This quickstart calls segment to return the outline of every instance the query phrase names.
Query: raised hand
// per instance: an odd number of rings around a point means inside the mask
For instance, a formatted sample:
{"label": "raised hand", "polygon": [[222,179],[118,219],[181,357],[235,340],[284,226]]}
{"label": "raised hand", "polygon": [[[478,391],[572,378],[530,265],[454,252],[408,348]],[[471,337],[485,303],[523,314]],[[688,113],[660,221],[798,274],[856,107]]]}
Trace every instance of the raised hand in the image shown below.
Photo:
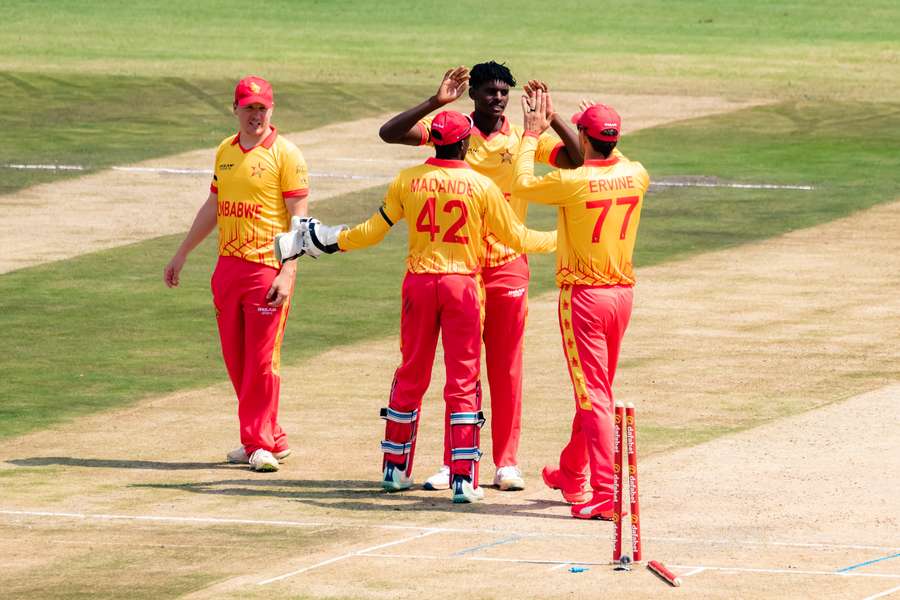
{"label": "raised hand", "polygon": [[448,70],[445,74],[435,96],[438,102],[442,104],[447,104],[456,100],[461,97],[468,87],[469,69],[463,66],[459,66],[455,68]]}
{"label": "raised hand", "polygon": [[532,88],[533,92],[531,95],[526,94],[522,96],[522,108],[524,116],[524,127],[526,131],[540,134],[546,130],[550,125],[550,121],[552,117],[552,113],[548,111],[549,94],[545,94],[540,88],[536,89]]}

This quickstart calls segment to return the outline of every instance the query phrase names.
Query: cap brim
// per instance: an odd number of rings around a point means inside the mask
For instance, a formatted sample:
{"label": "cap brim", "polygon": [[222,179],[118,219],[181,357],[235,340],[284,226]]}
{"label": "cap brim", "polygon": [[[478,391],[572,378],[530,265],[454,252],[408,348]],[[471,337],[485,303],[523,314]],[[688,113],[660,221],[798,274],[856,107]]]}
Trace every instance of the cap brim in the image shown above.
{"label": "cap brim", "polygon": [[571,117],[571,121],[572,123],[577,125],[581,117],[584,113],[584,111],[581,111],[576,113]]}
{"label": "cap brim", "polygon": [[257,103],[264,105],[266,108],[270,108],[274,103],[270,100],[261,96],[254,95],[252,96],[248,96],[243,98],[238,102],[238,106],[242,107],[250,104]]}

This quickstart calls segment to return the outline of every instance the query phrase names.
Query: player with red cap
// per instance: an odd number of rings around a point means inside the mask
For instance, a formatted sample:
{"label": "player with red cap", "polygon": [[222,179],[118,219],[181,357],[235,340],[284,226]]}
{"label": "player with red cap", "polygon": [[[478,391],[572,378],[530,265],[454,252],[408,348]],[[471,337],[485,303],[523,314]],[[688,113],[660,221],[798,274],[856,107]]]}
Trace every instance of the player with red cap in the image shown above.
{"label": "player with red cap", "polygon": [[300,234],[279,235],[279,256],[288,257],[303,253],[314,255],[363,248],[378,243],[401,218],[409,221],[407,271],[402,287],[401,340],[402,363],[395,373],[388,406],[380,415],[386,420],[385,437],[381,447],[384,454],[382,486],[391,492],[410,488],[422,399],[428,387],[439,334],[442,340],[447,377],[444,394],[449,419],[450,456],[448,463],[454,502],[474,502],[483,498],[483,490],[478,484],[479,430],[484,421],[481,411],[480,367],[482,286],[477,276],[483,265],[485,247],[482,238],[488,229],[518,252],[552,252],[555,248],[556,232],[536,232],[525,228],[505,200],[499,188],[491,180],[475,171],[464,161],[473,129],[472,119],[455,111],[439,112],[430,123],[429,136],[435,147],[435,156],[421,165],[403,170],[390,184],[381,208],[365,222],[350,230],[325,226],[313,219],[299,224]]}
{"label": "player with red cap", "polygon": [[[527,313],[527,293],[530,273],[526,256],[504,244],[489,230],[485,235],[481,277],[485,287],[485,314],[483,336],[487,374],[490,387],[492,456],[496,469],[494,484],[502,490],[522,490],[525,484],[517,460],[521,426],[524,327]],[[527,215],[527,202],[512,192],[513,162],[524,130],[519,126],[511,123],[504,114],[511,89],[517,83],[505,65],[490,61],[474,65],[471,70],[461,66],[447,71],[435,95],[418,105],[392,118],[381,127],[380,134],[385,142],[418,145],[435,143],[430,136],[431,112],[461,97],[467,88],[474,105],[472,116],[474,127],[466,160],[473,169],[491,179],[501,190],[519,220],[524,223]],[[537,161],[564,168],[578,166],[582,161],[577,135],[561,118],[554,117],[550,124],[559,137],[544,133],[540,136],[536,153]],[[449,483],[449,428],[445,428],[445,447],[444,468],[425,482],[425,489],[444,489]],[[542,82],[532,80],[525,86],[547,88]]]}
{"label": "player with red cap", "polygon": [[[573,117],[584,153],[584,165],[571,171],[556,170],[543,177],[534,177],[534,155],[538,137],[548,126],[553,107],[549,95],[539,90],[522,100],[525,113],[525,133],[515,165],[514,193],[528,200],[558,206],[557,282],[559,289],[559,322],[567,364],[574,390],[575,412],[570,439],[560,455],[559,467],[544,467],[543,478],[548,487],[561,490],[565,500],[574,503],[571,510],[573,517],[610,519],[613,511],[613,383],[622,339],[631,315],[634,282],[633,252],[649,177],[642,165],[614,152],[621,129],[621,119],[613,108],[600,104],[583,106],[584,110]],[[590,492],[584,488],[589,475]]]}
{"label": "player with red cap", "polygon": [[271,249],[275,235],[288,230],[291,216],[305,216],[307,212],[308,178],[307,166],[298,148],[280,135],[271,123],[274,104],[272,85],[263,78],[252,76],[240,80],[235,88],[233,109],[240,130],[221,142],[216,152],[213,180],[207,200],[200,208],[186,237],[165,269],[164,278],[169,288],[178,286],[180,273],[189,253],[218,226],[218,258],[211,284],[224,361],[237,396],[241,445],[227,454],[228,462],[248,464],[255,471],[275,471],[291,451],[285,433],[278,422],[280,350],[296,274],[296,262],[278,263]]}

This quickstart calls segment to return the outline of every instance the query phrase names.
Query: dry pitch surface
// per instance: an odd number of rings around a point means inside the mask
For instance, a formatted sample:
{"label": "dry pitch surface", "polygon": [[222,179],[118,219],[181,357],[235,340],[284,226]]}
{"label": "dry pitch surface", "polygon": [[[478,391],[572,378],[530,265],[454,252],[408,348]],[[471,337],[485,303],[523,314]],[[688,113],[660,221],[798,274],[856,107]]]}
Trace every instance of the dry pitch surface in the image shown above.
{"label": "dry pitch surface", "polygon": [[[522,457],[529,488],[517,494],[489,490],[485,504],[453,507],[446,492],[383,495],[377,485],[381,423],[376,417],[397,360],[396,339],[387,339],[331,351],[310,363],[285,369],[282,414],[296,451],[278,474],[261,476],[219,461],[236,436],[232,392],[227,385],[157,399],[11,440],[0,451],[0,548],[6,558],[0,584],[12,597],[64,597],[87,593],[157,597],[161,593],[201,598],[296,597],[409,598],[455,588],[477,598],[588,597],[602,591],[651,598],[666,593],[706,598],[762,597],[871,598],[900,590],[900,529],[898,525],[900,385],[892,384],[791,418],[777,418],[790,402],[825,403],[853,388],[846,377],[870,364],[896,367],[900,328],[900,284],[889,268],[899,251],[900,205],[892,203],[834,223],[763,242],[640,271],[634,320],[624,347],[632,365],[619,371],[619,398],[636,401],[642,417],[667,425],[728,421],[728,414],[754,407],[766,425],[689,448],[655,448],[641,463],[645,558],[662,560],[684,576],[684,588],[671,591],[641,567],[629,574],[614,573],[609,566],[611,524],[574,521],[556,494],[541,487],[538,472],[562,445],[572,408],[558,340],[553,295],[532,299],[526,360],[529,371]],[[442,376],[437,368],[425,406],[416,476],[423,477],[438,465]],[[486,459],[482,481],[494,475]]]}

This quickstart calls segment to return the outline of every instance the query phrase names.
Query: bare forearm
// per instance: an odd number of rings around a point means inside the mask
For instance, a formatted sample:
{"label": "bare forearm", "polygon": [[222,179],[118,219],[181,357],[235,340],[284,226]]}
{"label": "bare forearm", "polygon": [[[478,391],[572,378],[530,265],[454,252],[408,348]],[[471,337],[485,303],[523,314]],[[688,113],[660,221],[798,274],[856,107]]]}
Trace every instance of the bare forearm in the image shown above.
{"label": "bare forearm", "polygon": [[217,222],[217,197],[211,194],[203,205],[199,209],[191,226],[180,246],[177,253],[185,257],[208,236],[216,226]]}
{"label": "bare forearm", "polygon": [[444,105],[439,102],[436,96],[432,96],[425,101],[397,115],[389,120],[380,128],[379,133],[382,140],[389,143],[402,143],[410,145],[418,145],[421,138],[414,129],[419,120]]}
{"label": "bare forearm", "polygon": [[562,168],[575,168],[583,164],[583,157],[578,134],[570,127],[566,123],[558,114],[554,114],[550,123],[551,126],[563,142],[565,147],[556,155],[556,166]]}

